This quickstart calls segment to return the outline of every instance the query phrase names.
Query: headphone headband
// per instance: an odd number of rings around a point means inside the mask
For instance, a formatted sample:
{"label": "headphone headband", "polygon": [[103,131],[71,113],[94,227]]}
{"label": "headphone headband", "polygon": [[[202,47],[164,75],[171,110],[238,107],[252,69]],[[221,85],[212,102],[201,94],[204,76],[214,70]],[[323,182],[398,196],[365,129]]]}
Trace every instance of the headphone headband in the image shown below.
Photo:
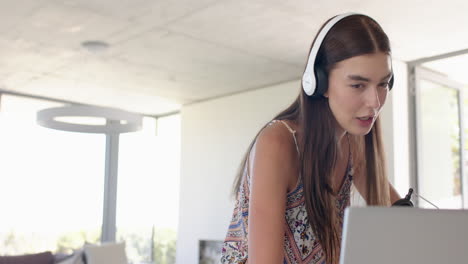
{"label": "headphone headband", "polygon": [[337,23],[344,18],[353,15],[360,15],[357,13],[347,13],[338,15],[333,18],[322,28],[313,44],[308,60],[305,71],[302,78],[302,85],[305,92],[309,96],[313,95],[316,89],[317,85],[317,81],[316,79],[314,66],[316,57],[319,50],[324,39],[331,28]]}

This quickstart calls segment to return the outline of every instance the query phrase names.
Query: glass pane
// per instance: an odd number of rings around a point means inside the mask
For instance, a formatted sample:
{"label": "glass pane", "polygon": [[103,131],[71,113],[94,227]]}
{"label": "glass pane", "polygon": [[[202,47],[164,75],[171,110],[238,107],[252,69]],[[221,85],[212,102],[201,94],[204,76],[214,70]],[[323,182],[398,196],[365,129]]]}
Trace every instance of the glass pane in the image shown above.
{"label": "glass pane", "polygon": [[464,182],[462,182],[462,193],[464,201],[464,209],[468,209],[468,155],[468,103],[468,85],[465,85],[463,89],[463,97],[464,95],[463,104],[463,108],[464,112],[463,116],[464,132],[464,160],[463,164],[464,168]]}
{"label": "glass pane", "polygon": [[[458,99],[458,95],[457,90],[442,86],[438,84],[424,80],[421,80],[420,90],[421,94],[420,100],[421,104],[421,125],[419,134],[421,146],[420,144],[421,165],[418,178],[419,184],[419,194],[441,208],[462,208],[460,172],[460,139],[459,135],[460,129]],[[421,207],[432,208],[432,206],[421,199],[419,199]]]}
{"label": "glass pane", "polygon": [[41,109],[60,106],[50,102],[3,95],[1,99],[0,124],[0,202],[2,213],[0,220],[0,255],[5,254],[11,255],[15,254],[32,253],[48,250],[55,252],[70,253],[72,249],[80,248],[86,242],[95,242],[99,241],[102,218],[105,136],[101,135],[64,132],[41,127],[36,124],[36,112]]}
{"label": "glass pane", "polygon": [[180,150],[180,115],[175,115],[156,120],[152,118],[144,118],[142,131],[121,135],[120,142],[117,212],[117,240],[126,242],[126,248],[129,261],[133,263],[147,263],[170,264],[175,263],[175,247],[178,216]]}

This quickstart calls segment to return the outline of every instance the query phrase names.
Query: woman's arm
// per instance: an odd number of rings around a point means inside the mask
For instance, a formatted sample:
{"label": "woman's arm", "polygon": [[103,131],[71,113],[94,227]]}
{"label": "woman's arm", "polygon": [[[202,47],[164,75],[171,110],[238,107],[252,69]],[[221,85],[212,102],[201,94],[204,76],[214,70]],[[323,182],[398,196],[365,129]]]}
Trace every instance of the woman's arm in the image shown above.
{"label": "woman's arm", "polygon": [[286,199],[288,186],[288,181],[291,173],[293,156],[290,151],[292,138],[288,131],[282,127],[273,125],[273,126],[265,128],[259,136],[250,156],[249,172],[251,177],[251,182],[249,208],[248,233],[248,263],[259,264],[278,264],[283,263],[283,243],[284,235]]}

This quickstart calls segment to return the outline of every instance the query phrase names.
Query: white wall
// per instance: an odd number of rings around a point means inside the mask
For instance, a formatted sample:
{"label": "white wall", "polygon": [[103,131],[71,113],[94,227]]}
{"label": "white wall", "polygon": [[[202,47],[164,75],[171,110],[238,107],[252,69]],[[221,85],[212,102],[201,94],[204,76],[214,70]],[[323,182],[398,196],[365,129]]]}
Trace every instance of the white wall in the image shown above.
{"label": "white wall", "polygon": [[[251,141],[261,127],[277,113],[289,105],[295,98],[299,91],[300,81],[295,81],[259,90],[234,95],[183,107],[181,114],[181,151],[180,206],[177,248],[177,264],[198,264],[198,241],[202,239],[211,240],[223,240],[230,220],[233,208],[233,201],[230,197],[232,183],[242,157]],[[407,191],[404,177],[408,177],[407,158],[407,129],[407,119],[402,119],[399,115],[405,114],[406,90],[406,64],[401,62],[393,62],[396,75],[396,82],[382,114],[384,134],[390,177],[401,195]],[[393,145],[393,140],[400,141]]]}

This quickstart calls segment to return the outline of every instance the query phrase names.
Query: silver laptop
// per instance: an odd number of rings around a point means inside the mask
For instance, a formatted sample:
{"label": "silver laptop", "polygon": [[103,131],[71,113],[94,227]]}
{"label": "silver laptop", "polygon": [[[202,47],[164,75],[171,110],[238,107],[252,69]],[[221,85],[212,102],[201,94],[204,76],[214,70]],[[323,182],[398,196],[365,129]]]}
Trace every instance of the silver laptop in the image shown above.
{"label": "silver laptop", "polygon": [[401,264],[406,263],[417,264],[468,263],[468,210],[443,210],[394,207],[353,207],[346,209],[341,250],[340,264]]}

